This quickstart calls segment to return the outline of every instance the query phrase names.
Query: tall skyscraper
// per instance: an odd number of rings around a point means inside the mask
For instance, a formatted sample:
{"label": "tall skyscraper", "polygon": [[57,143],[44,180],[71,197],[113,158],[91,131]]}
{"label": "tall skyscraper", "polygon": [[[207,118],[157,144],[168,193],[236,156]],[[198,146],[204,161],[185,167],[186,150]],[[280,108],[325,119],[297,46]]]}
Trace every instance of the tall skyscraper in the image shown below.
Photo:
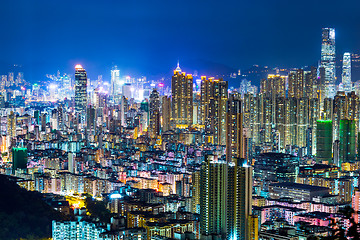
{"label": "tall skyscraper", "polygon": [[149,111],[150,111],[149,131],[149,136],[152,138],[154,138],[160,134],[160,99],[159,92],[155,89],[154,88],[150,95]]}
{"label": "tall skyscraper", "polygon": [[12,111],[11,111],[7,118],[7,137],[6,135],[7,142],[7,146],[10,147],[13,142],[13,139],[16,138],[16,116],[14,112]]}
{"label": "tall skyscraper", "polygon": [[236,158],[229,164],[228,173],[228,180],[227,213],[227,239],[234,240],[246,240],[250,239],[250,216],[252,212],[252,167],[247,165],[245,159]]}
{"label": "tall skyscraper", "polygon": [[120,70],[117,69],[117,65],[116,67],[115,65],[111,71],[111,81],[110,92],[111,96],[113,96],[118,93],[119,88],[120,78]]}
{"label": "tall skyscraper", "polygon": [[176,69],[174,71],[174,75],[172,78],[171,89],[172,87],[172,108],[171,106],[172,111],[171,120],[173,127],[179,128],[183,128],[192,125],[193,117],[193,78],[191,74],[187,74],[187,76],[185,72],[182,72],[178,64]]}
{"label": "tall skyscraper", "polygon": [[298,70],[290,72],[288,78],[288,97],[302,98],[304,95],[305,86],[304,75],[304,70],[302,69],[298,69]]}
{"label": "tall skyscraper", "polygon": [[227,224],[227,189],[228,169],[228,165],[226,161],[223,161],[214,155],[206,155],[205,160],[201,166],[200,179],[200,223],[202,239],[212,239],[210,235],[215,235],[220,236],[220,240],[226,238]]}
{"label": "tall skyscraper", "polygon": [[75,66],[75,111],[78,112],[84,112],[86,111],[87,101],[87,75],[85,69],[79,64]]}
{"label": "tall skyscraper", "polygon": [[228,82],[221,79],[217,80],[218,79],[210,79],[210,89],[207,106],[204,108],[208,111],[205,114],[205,128],[206,134],[211,140],[210,142],[214,144],[221,145],[225,143],[226,139],[226,104],[228,97]]}
{"label": "tall skyscraper", "polygon": [[232,94],[227,102],[226,115],[226,158],[229,163],[234,158],[244,158],[243,139],[243,117],[240,96]]}
{"label": "tall skyscraper", "polygon": [[231,159],[231,162],[221,160],[218,156],[212,155],[206,155],[200,171],[200,220],[202,239],[223,239],[238,240],[236,239],[246,240],[250,238],[250,218],[252,211],[252,167],[248,166],[245,159],[235,158]]}
{"label": "tall skyscraper", "polygon": [[351,70],[351,57],[350,53],[346,52],[343,56],[342,76],[342,78],[343,90],[346,92],[344,93],[348,93],[352,91]]}
{"label": "tall skyscraper", "polygon": [[169,130],[170,130],[170,126],[171,112],[171,98],[167,96],[163,96],[162,99],[162,107],[161,111],[162,113],[161,115],[162,119],[161,124],[162,122],[162,128],[161,132],[165,132]]}
{"label": "tall skyscraper", "polygon": [[325,77],[324,81],[325,87],[325,97],[330,97],[330,98],[334,97],[335,93],[335,29],[333,28],[323,28],[322,31],[322,37],[321,58],[321,67],[324,67],[325,71]]}

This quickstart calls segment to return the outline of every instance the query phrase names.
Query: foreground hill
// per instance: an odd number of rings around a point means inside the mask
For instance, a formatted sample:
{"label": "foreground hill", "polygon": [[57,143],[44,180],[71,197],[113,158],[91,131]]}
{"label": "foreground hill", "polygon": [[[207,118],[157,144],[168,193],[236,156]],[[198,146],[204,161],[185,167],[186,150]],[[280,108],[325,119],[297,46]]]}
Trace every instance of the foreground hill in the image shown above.
{"label": "foreground hill", "polygon": [[19,187],[15,182],[4,175],[0,175],[0,224],[1,228],[0,235],[0,239],[40,239],[51,238],[51,228],[52,220],[56,219],[59,220],[63,218],[60,213],[52,209],[49,205],[44,202],[40,193],[28,191]]}

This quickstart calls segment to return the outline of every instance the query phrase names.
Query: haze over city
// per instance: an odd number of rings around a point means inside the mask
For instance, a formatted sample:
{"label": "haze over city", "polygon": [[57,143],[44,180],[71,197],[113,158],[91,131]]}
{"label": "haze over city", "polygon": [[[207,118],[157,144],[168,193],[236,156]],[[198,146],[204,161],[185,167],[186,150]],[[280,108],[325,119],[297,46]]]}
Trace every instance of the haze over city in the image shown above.
{"label": "haze over city", "polygon": [[0,239],[13,240],[245,240],[319,240],[360,239],[360,30],[360,1],[213,1],[146,1],[142,0],[70,1],[14,0],[0,3],[0,150]]}
{"label": "haze over city", "polygon": [[43,80],[45,75],[56,71],[71,72],[74,66],[79,63],[87,67],[91,80],[102,74],[107,81],[110,77],[109,72],[113,65],[118,65],[124,75],[142,76],[165,76],[170,74],[178,59],[186,72],[192,72],[196,70],[203,75],[227,74],[238,69],[246,69],[254,64],[272,67],[298,67],[316,64],[320,58],[321,28],[325,26],[337,28],[337,52],[359,52],[360,48],[359,37],[360,18],[357,11],[360,7],[359,1],[351,1],[346,4],[338,1],[313,1],[307,0],[294,5],[285,0],[275,1],[262,0],[253,2],[235,1],[227,1],[220,3],[216,1],[101,1],[34,1],[19,0],[1,2],[0,26],[3,36],[0,41],[0,72],[7,73],[11,65],[15,64],[23,66],[26,78],[32,82]]}

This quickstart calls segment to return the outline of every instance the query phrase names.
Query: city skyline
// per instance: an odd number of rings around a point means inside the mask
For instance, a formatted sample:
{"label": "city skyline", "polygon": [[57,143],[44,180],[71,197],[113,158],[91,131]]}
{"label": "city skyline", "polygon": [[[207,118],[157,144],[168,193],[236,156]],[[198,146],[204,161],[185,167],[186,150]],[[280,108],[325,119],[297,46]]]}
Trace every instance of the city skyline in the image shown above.
{"label": "city skyline", "polygon": [[249,2],[183,1],[91,1],[61,2],[37,0],[33,1],[18,0],[14,3],[0,3],[0,28],[5,21],[0,44],[0,190],[4,195],[0,200],[0,239],[107,240],[121,239],[132,240],[282,240],[286,239],[297,240],[360,239],[360,46],[359,41],[360,3],[304,0],[300,3],[282,0]]}

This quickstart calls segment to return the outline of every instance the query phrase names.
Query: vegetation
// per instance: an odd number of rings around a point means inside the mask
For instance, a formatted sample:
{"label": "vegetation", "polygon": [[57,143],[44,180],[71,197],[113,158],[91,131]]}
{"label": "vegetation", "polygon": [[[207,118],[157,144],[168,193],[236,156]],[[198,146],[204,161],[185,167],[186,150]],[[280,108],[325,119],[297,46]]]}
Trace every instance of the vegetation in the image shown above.
{"label": "vegetation", "polygon": [[109,223],[111,218],[114,215],[106,208],[106,204],[105,201],[98,201],[94,200],[91,196],[87,196],[85,200],[85,203],[87,211],[88,211],[93,218],[96,218],[105,223]]}
{"label": "vegetation", "polygon": [[51,236],[52,220],[61,220],[65,218],[61,214],[45,203],[40,193],[36,192],[31,192],[21,188],[13,181],[9,180],[7,176],[3,175],[0,175],[0,190],[1,194],[0,201],[0,224],[1,228],[0,235],[0,239],[12,240],[13,239],[25,239],[32,240],[49,239]]}

